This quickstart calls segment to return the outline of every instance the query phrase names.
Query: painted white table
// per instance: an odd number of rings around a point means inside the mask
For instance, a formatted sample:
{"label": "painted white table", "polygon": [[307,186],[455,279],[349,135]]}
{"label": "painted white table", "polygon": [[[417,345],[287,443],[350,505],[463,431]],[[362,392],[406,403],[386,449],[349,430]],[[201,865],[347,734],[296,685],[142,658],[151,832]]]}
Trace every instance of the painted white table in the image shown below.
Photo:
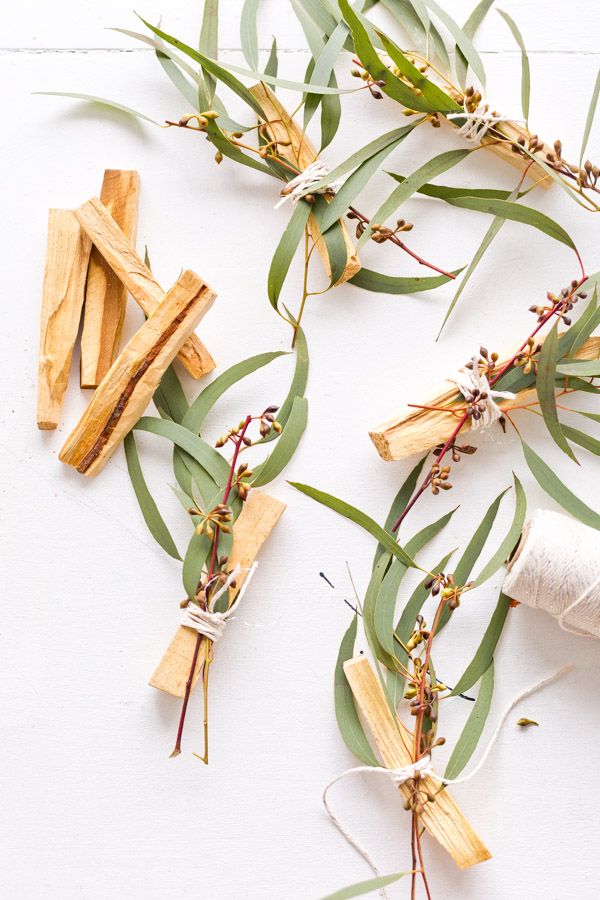
{"label": "painted white table", "polygon": [[[117,113],[30,93],[39,89],[74,90],[116,98],[161,119],[187,112],[148,50],[103,27],[138,28],[124,2],[40,4],[25,0],[5,14],[0,65],[4,88],[3,195],[2,409],[4,602],[0,626],[3,801],[0,815],[2,895],[22,900],[191,897],[207,900],[310,900],[370,874],[324,817],[319,796],[325,781],[354,762],[337,733],[332,700],[332,673],[340,637],[349,620],[346,559],[361,590],[367,579],[374,544],[364,534],[280,483],[271,488],[289,507],[266,551],[242,612],[219,647],[211,678],[212,762],[206,769],[190,753],[200,747],[201,696],[193,697],[183,756],[169,759],[180,704],[148,688],[146,682],[178,619],[179,569],[153,543],[140,517],[121,451],[97,480],[89,482],[57,463],[58,450],[88,399],[73,380],[58,433],[39,433],[35,426],[38,320],[48,206],[75,206],[98,191],[104,167],[137,168],[142,180],[139,245],[148,244],[159,280],[170,284],[182,266],[192,266],[217,288],[219,297],[202,334],[222,366],[259,351],[286,347],[290,335],[269,308],[265,289],[268,264],[289,210],[274,211],[275,194],[265,180],[226,162],[217,169],[209,148],[195,136],[130,122]],[[417,400],[482,343],[501,350],[530,326],[529,306],[576,275],[568,250],[529,230],[507,224],[474,278],[442,342],[432,342],[452,289],[411,297],[378,297],[347,286],[313,302],[305,320],[311,351],[310,426],[286,476],[338,493],[381,520],[409,464],[384,464],[373,451],[366,430],[408,399]],[[599,874],[596,764],[600,731],[596,692],[598,645],[564,635],[545,617],[521,607],[511,617],[497,657],[497,691],[490,720],[522,686],[572,659],[579,667],[569,679],[523,704],[518,713],[540,720],[540,729],[505,728],[484,773],[455,792],[494,854],[494,860],[463,874],[431,843],[426,848],[435,898],[596,898]],[[567,157],[575,157],[598,62],[598,8],[588,0],[553,2],[507,0],[530,48],[533,82],[531,120],[547,139],[561,136]],[[488,440],[477,455],[457,468],[452,495],[426,499],[412,521],[415,528],[460,501],[454,522],[424,556],[429,561],[464,541],[489,500],[519,471],[533,506],[550,505],[528,475],[515,439]],[[340,787],[333,803],[369,846],[385,873],[409,867],[407,818],[389,785],[358,781]],[[483,217],[416,199],[407,206],[412,245],[452,269],[468,261],[488,223]],[[479,38],[496,107],[518,113],[520,61],[504,23],[492,12]],[[501,579],[500,574],[463,607],[438,650],[438,665],[449,681],[460,673],[478,641]],[[343,126],[326,159],[333,165],[370,136],[395,127],[397,107],[362,95],[346,101]],[[262,48],[277,34],[283,71],[299,79],[307,62],[300,35],[284,0],[264,0],[260,29]],[[291,366],[286,360],[230,396],[210,422],[215,434],[250,408],[281,399]],[[596,221],[553,189],[539,203],[573,234],[592,272],[599,268]],[[600,503],[593,458],[580,470],[552,450],[535,419],[524,423],[533,442],[592,506]],[[183,522],[171,493],[167,449],[151,439],[141,441],[147,474],[179,539]],[[139,11],[193,43],[199,26],[197,4],[145,2]],[[512,187],[515,172],[501,163],[479,160],[447,176],[452,183]],[[443,148],[437,133],[423,132],[404,144],[388,167],[406,173]],[[239,0],[223,0],[222,57],[239,63]],[[416,272],[403,256],[372,246],[364,253],[366,263],[396,273]],[[448,708],[442,730],[451,740],[469,712],[460,700]],[[382,173],[360,203],[372,211],[391,186]],[[285,295],[293,305],[298,295],[300,272],[294,271]],[[462,22],[470,3],[456,0],[447,7]],[[336,595],[317,576],[322,568],[340,588]],[[128,310],[128,334],[140,323],[136,309]],[[509,502],[499,518],[498,534],[512,515]],[[589,152],[598,151],[600,131],[594,128]],[[392,896],[407,897],[406,885],[392,889]]]}

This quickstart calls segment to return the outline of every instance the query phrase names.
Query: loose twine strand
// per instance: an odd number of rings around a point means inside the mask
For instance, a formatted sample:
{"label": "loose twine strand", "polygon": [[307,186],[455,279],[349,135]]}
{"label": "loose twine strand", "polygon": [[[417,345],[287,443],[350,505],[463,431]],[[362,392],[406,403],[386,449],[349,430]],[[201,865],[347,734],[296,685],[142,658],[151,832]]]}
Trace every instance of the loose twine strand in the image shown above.
{"label": "loose twine strand", "polygon": [[180,624],[185,627],[191,628],[208,639],[215,643],[221,639],[224,633],[228,620],[243,598],[245,592],[258,566],[258,562],[254,562],[250,568],[246,568],[236,565],[220,588],[211,596],[211,603],[214,610],[214,605],[223,594],[228,591],[234,581],[238,578],[243,570],[247,573],[244,583],[230,607],[225,612],[216,612],[210,609],[203,609],[195,603],[190,602],[186,608],[182,611]]}
{"label": "loose twine strand", "polygon": [[[363,766],[351,768],[334,777],[326,786],[322,795],[323,806],[331,822],[350,845],[367,863],[376,877],[380,877],[380,871],[368,851],[332,811],[328,798],[329,791],[337,783],[348,776],[356,774],[385,775],[398,788],[413,778],[417,772],[423,777],[429,777],[439,782],[441,786],[460,784],[473,778],[485,764],[497,740],[504,723],[513,709],[519,702],[559,679],[574,669],[573,664],[569,664],[530,686],[513,699],[502,714],[482,756],[471,772],[464,776],[454,779],[447,779],[435,773],[430,755],[426,755],[415,762],[397,769],[389,769],[385,767]],[[388,898],[384,888],[379,893],[384,898]]]}

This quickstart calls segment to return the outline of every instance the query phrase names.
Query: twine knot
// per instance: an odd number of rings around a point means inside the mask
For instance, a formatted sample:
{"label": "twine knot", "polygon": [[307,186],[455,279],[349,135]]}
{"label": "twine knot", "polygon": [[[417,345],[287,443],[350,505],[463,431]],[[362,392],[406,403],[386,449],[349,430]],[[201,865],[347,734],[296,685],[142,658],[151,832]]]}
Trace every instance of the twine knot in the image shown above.
{"label": "twine knot", "polygon": [[[295,204],[299,200],[324,178],[326,178],[330,171],[326,164],[319,159],[317,159],[309,164],[304,171],[300,173],[287,183],[280,193],[281,197],[280,201],[276,204],[275,209],[279,208],[289,197]],[[332,183],[312,190],[312,193],[323,194],[335,194],[339,187],[339,182],[332,182]]]}
{"label": "twine knot", "polygon": [[[182,610],[180,625],[194,630],[214,643],[220,640],[224,633],[227,623],[233,612],[241,600],[258,564],[256,561],[249,569],[243,569],[238,565],[229,573],[225,581],[211,597],[212,609],[203,609],[197,603],[191,602]],[[243,570],[247,573],[244,583],[230,607],[223,612],[214,611],[214,607],[219,598],[228,591],[232,584],[240,575]]]}
{"label": "twine knot", "polygon": [[463,100],[463,111],[461,112],[447,114],[446,118],[450,120],[464,120],[463,124],[458,129],[458,134],[473,143],[480,144],[485,135],[498,123],[515,120],[498,114],[490,110],[488,103],[482,98],[474,110],[468,110],[469,97]]}
{"label": "twine knot", "polygon": [[395,785],[400,786],[413,779],[417,775],[421,777],[433,777],[434,771],[430,755],[426,755],[416,761],[406,766],[396,769],[386,770]]}
{"label": "twine knot", "polygon": [[472,357],[470,364],[448,380],[456,385],[466,401],[474,430],[482,430],[488,427],[500,419],[502,411],[493,398],[508,399],[515,399],[516,394],[506,391],[498,391],[491,389],[487,377],[480,369],[480,357],[477,355]]}

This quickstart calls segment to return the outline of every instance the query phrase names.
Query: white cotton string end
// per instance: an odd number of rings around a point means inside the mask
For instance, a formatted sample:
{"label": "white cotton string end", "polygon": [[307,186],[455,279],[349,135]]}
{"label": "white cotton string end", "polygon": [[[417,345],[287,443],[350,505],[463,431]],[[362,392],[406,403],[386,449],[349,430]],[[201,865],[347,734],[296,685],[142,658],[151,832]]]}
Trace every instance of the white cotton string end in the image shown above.
{"label": "white cotton string end", "polygon": [[479,355],[474,355],[471,360],[471,368],[463,368],[448,380],[456,385],[466,401],[474,408],[471,416],[472,430],[484,430],[499,420],[502,414],[501,408],[495,403],[494,398],[514,400],[516,396],[513,392],[493,390],[490,386],[487,378],[481,369]]}

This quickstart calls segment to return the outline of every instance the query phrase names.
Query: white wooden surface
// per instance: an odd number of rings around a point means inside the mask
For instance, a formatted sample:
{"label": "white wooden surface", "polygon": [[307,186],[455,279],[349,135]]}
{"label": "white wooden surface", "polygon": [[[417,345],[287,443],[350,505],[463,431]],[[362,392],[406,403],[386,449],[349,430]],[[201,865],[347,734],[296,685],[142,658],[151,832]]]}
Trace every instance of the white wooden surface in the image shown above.
{"label": "white wooden surface", "polygon": [[[220,293],[201,332],[222,366],[259,351],[286,347],[290,335],[269,308],[265,290],[268,264],[289,210],[274,211],[274,184],[226,162],[217,169],[208,146],[195,136],[130,122],[119,114],[64,100],[30,95],[38,89],[72,90],[110,96],[162,119],[187,112],[149,52],[105,27],[139,28],[126,2],[38,4],[30,1],[11,6],[4,18],[0,71],[3,86],[2,345],[2,509],[3,603],[0,629],[3,797],[0,816],[2,895],[23,900],[192,897],[204,900],[312,900],[370,873],[327,822],[319,805],[322,787],[336,772],[355,764],[338,735],[332,704],[332,673],[340,637],[349,620],[347,559],[360,590],[366,583],[374,544],[365,535],[290,489],[283,478],[271,490],[288,504],[237,619],[219,648],[211,676],[212,762],[207,769],[191,755],[200,745],[201,697],[194,695],[182,757],[169,759],[180,704],[148,688],[146,682],[178,619],[179,567],[158,549],[144,529],[120,452],[97,480],[88,482],[59,464],[56,454],[87,400],[73,379],[59,432],[42,434],[34,427],[39,308],[48,206],[74,206],[98,191],[104,167],[137,168],[142,180],[139,247],[148,244],[160,283],[171,284],[182,266],[194,266]],[[578,274],[568,250],[529,230],[507,224],[474,278],[443,341],[432,343],[451,289],[413,297],[380,297],[348,287],[314,300],[305,319],[311,352],[310,427],[286,475],[343,496],[381,520],[409,465],[380,462],[367,438],[367,429],[406,400],[416,400],[481,343],[502,350],[531,326],[528,307]],[[521,607],[512,614],[497,657],[497,689],[490,724],[514,692],[569,660],[578,663],[575,674],[517,709],[480,776],[455,792],[495,855],[477,870],[459,873],[432,844],[426,847],[435,898],[596,898],[598,879],[598,645],[564,635],[544,616]],[[586,0],[570,3],[506,0],[531,50],[533,93],[531,120],[546,140],[561,136],[567,155],[575,159],[597,65],[598,6]],[[518,471],[533,505],[551,505],[531,481],[514,438],[486,439],[477,455],[456,468],[452,494],[425,500],[413,519],[414,529],[459,502],[454,522],[423,557],[429,563],[465,540],[490,500]],[[408,820],[390,786],[357,780],[340,787],[332,802],[374,853],[384,873],[409,868]],[[466,263],[489,223],[484,218],[419,199],[407,206],[412,246],[451,268]],[[482,635],[501,579],[500,574],[462,608],[440,643],[436,668],[452,684]],[[495,106],[518,115],[520,62],[505,26],[493,12],[479,37]],[[325,157],[332,164],[397,121],[397,106],[360,95],[346,101],[342,130]],[[285,360],[233,394],[210,420],[215,433],[247,411],[282,399],[291,365]],[[264,0],[260,22],[261,46],[278,36],[283,71],[300,78],[307,60],[288,5],[283,0]],[[574,236],[591,272],[599,268],[596,221],[555,190],[538,202]],[[581,451],[581,470],[553,451],[534,417],[522,422],[532,443],[558,466],[571,487],[598,508],[597,462]],[[141,441],[148,476],[181,543],[185,532],[171,490],[167,448],[149,437]],[[145,2],[139,11],[193,43],[198,25],[197,4]],[[465,163],[446,182],[512,187],[515,173],[493,158]],[[406,142],[387,167],[406,173],[443,148],[439,133],[424,131]],[[241,0],[223,0],[223,58],[239,62],[237,27]],[[390,249],[369,247],[366,262],[396,274],[417,271]],[[469,710],[460,699],[447,708],[442,729],[452,742]],[[370,212],[390,188],[383,174],[359,203]],[[516,713],[540,720],[540,729],[517,730]],[[455,0],[447,8],[463,21],[471,2]],[[294,305],[301,282],[295,271],[285,297]],[[317,575],[320,569],[341,589],[335,595]],[[129,334],[140,320],[132,304],[127,314]],[[499,518],[498,534],[512,516],[509,502]],[[598,157],[600,130],[595,128],[589,150]],[[406,898],[406,885],[390,893]]]}

